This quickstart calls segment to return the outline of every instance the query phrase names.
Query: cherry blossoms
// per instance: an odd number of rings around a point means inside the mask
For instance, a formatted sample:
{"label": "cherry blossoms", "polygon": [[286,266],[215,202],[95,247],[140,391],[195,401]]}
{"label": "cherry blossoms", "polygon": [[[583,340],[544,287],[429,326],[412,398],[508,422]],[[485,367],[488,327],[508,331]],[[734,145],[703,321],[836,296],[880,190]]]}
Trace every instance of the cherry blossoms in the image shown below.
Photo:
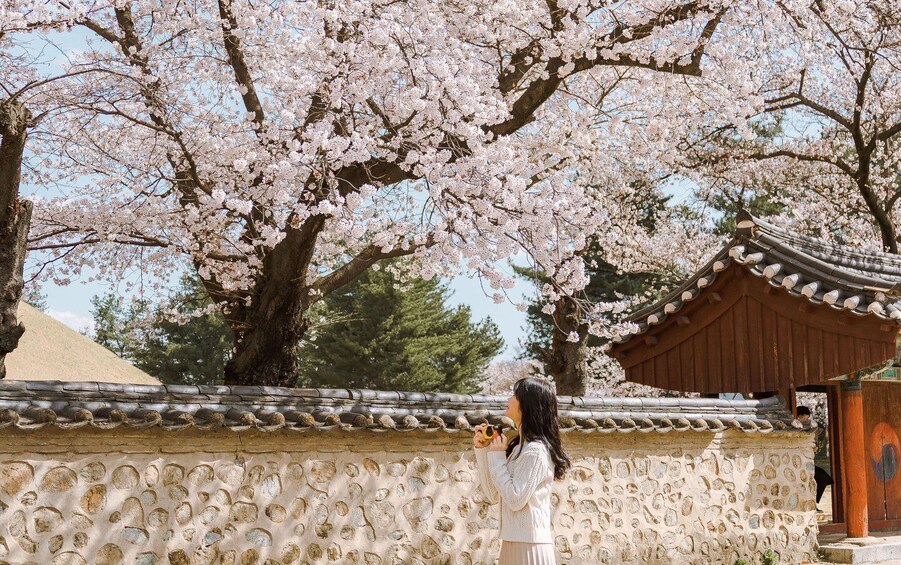
{"label": "cherry blossoms", "polygon": [[54,44],[62,54],[54,63],[65,80],[53,81],[31,103],[47,116],[30,140],[29,182],[50,194],[37,202],[30,247],[53,255],[42,274],[62,278],[88,264],[110,279],[136,268],[159,274],[193,267],[236,333],[235,353],[225,375],[228,383],[290,384],[297,363],[293,351],[307,329],[310,305],[385,258],[409,256],[418,274],[427,278],[465,269],[479,271],[499,294],[515,283],[495,265],[514,254],[525,253],[554,281],[552,292],[571,294],[586,283],[579,252],[588,238],[614,223],[603,188],[621,167],[607,128],[598,123],[598,94],[616,89],[628,70],[640,84],[648,74],[696,75],[729,5],[726,1],[644,0],[626,3],[517,1],[427,2],[352,1],[333,3],[276,2],[257,4],[206,1],[195,3],[139,0],[132,2],[13,4],[2,14],[2,29],[27,52]]}
{"label": "cherry blossoms", "polygon": [[[739,17],[761,22],[759,26],[722,26],[744,39],[712,44],[705,59],[711,72],[679,83],[657,80],[648,88],[664,103],[654,105],[645,97],[645,108],[656,117],[652,118],[671,140],[670,165],[698,183],[700,200],[723,194],[737,202],[762,194],[785,210],[775,221],[807,233],[845,244],[898,252],[899,144],[901,133],[901,3],[843,0],[808,3],[756,3],[733,8],[724,19]],[[724,73],[734,76],[737,72],[747,78],[741,86],[718,79]]]}

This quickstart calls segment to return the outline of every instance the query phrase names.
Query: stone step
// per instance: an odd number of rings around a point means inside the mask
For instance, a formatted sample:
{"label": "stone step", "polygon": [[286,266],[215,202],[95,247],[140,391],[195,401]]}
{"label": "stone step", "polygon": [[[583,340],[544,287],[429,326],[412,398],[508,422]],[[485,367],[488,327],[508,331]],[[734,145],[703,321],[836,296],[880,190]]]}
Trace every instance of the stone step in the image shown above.
{"label": "stone step", "polygon": [[896,562],[901,563],[901,535],[876,535],[866,538],[846,538],[825,542],[821,538],[820,553],[823,559],[831,563],[860,564],[884,564]]}

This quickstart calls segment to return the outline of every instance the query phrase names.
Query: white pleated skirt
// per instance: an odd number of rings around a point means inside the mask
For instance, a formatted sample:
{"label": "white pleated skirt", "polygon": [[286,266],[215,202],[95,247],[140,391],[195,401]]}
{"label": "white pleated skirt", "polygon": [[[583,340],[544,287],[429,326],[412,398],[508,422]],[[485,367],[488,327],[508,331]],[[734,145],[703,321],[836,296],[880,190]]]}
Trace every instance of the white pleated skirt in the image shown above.
{"label": "white pleated skirt", "polygon": [[551,543],[534,543],[503,541],[501,548],[498,565],[557,565],[555,546]]}

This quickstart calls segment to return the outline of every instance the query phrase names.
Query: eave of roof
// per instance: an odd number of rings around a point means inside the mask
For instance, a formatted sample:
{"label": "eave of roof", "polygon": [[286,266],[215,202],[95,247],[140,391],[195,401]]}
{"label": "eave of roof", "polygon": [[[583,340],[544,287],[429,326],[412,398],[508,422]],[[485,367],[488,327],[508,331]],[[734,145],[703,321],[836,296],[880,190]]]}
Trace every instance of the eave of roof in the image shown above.
{"label": "eave of roof", "polygon": [[738,230],[732,240],[692,277],[660,300],[640,309],[627,319],[637,325],[636,331],[614,338],[615,344],[621,344],[659,324],[703,293],[723,271],[734,265],[743,267],[772,286],[783,290],[793,297],[860,316],[872,316],[897,325],[901,324],[901,256],[841,247],[777,227],[743,212],[738,219]]}
{"label": "eave of roof", "polygon": [[[301,389],[247,386],[156,386],[48,381],[0,381],[0,429],[12,427],[24,431],[46,428],[111,430],[118,428],[180,430],[186,429],[209,430],[215,429],[306,432],[313,431],[424,432],[469,433],[477,423],[512,424],[505,416],[506,396],[335,389]],[[589,433],[694,431],[718,432],[732,429],[745,432],[797,431],[811,429],[794,419],[777,398],[738,401],[701,398],[604,398],[560,396],[560,431]]]}

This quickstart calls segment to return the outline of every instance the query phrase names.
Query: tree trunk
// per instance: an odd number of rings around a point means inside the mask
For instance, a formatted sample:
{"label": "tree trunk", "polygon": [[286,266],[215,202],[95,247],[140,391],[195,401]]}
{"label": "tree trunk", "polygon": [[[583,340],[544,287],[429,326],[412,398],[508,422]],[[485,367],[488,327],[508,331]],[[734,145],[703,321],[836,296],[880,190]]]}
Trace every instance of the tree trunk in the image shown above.
{"label": "tree trunk", "polygon": [[235,331],[234,353],[225,367],[225,384],[232,385],[295,386],[299,372],[298,348],[308,328],[305,316],[308,307],[291,295],[295,293],[296,289],[286,290],[267,308],[260,306],[249,313],[245,331]]}
{"label": "tree trunk", "polygon": [[[588,324],[581,321],[579,309],[575,301],[567,297],[563,297],[556,302],[556,309],[553,316],[555,325],[552,335],[551,349],[546,353],[546,362],[548,370],[556,384],[557,394],[563,395],[582,396],[586,393],[587,374],[586,355],[586,341],[588,337]],[[567,338],[574,331],[578,337],[578,341],[571,341]]]}
{"label": "tree trunk", "polygon": [[0,380],[6,376],[5,357],[16,348],[25,328],[17,319],[17,310],[23,287],[23,269],[26,252],[27,236],[30,224],[32,205],[29,201],[19,200],[18,196],[21,174],[21,165],[27,137],[27,131],[32,119],[27,109],[16,101],[9,100],[0,102],[0,197]]}

